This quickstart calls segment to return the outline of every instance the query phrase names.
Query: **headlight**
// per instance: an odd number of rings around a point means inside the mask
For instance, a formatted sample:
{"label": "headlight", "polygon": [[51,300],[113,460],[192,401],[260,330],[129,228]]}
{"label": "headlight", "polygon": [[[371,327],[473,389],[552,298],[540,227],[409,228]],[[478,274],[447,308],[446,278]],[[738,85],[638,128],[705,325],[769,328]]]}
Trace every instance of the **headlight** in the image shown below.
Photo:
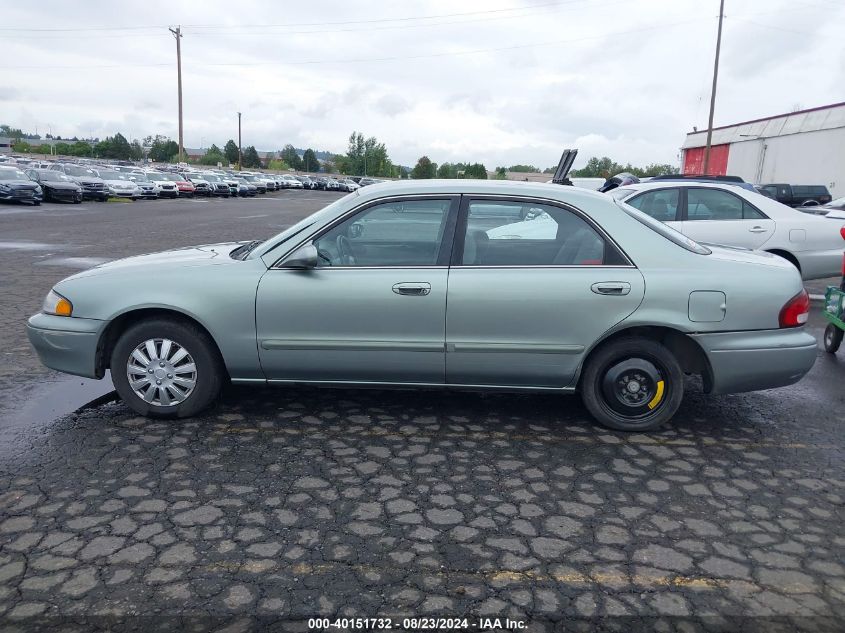
{"label": "headlight", "polygon": [[36,186],[35,190],[37,194],[42,194],[43,192],[42,187],[40,186]]}
{"label": "headlight", "polygon": [[72,314],[73,307],[70,301],[53,290],[51,290],[44,300],[42,307],[42,311],[47,314],[70,317]]}
{"label": "headlight", "polygon": [[10,190],[10,186],[5,184],[0,183],[0,191],[8,191]]}

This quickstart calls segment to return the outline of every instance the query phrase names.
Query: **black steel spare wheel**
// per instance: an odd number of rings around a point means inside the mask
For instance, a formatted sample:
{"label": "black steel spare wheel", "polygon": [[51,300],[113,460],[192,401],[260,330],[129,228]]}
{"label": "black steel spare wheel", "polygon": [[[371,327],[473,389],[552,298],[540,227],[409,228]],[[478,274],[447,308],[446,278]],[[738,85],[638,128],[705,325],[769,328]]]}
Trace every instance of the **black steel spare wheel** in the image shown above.
{"label": "black steel spare wheel", "polygon": [[665,379],[654,363],[648,360],[639,358],[631,358],[617,363],[607,369],[602,382],[602,389],[608,406],[615,411],[627,417],[638,417],[649,414],[662,404],[665,388]]}
{"label": "black steel spare wheel", "polygon": [[681,367],[671,352],[659,342],[647,338],[632,337],[618,339],[604,344],[591,355],[585,365],[580,384],[582,399],[592,415],[602,424],[614,429],[628,431],[640,431],[653,429],[670,420],[680,405],[683,395],[683,377]]}

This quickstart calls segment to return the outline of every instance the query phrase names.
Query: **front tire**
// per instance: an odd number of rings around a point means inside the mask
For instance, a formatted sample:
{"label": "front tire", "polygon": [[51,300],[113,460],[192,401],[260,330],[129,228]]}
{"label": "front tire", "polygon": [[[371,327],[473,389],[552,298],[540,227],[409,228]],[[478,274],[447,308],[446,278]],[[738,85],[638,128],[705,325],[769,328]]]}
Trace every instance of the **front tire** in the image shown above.
{"label": "front tire", "polygon": [[156,418],[184,418],[193,416],[211,405],[219,396],[225,371],[214,343],[205,332],[190,324],[168,319],[153,319],[130,326],[119,338],[111,354],[111,374],[115,387],[125,404],[141,415]]}
{"label": "front tire", "polygon": [[588,359],[581,381],[581,393],[584,404],[597,421],[604,426],[621,431],[644,431],[654,429],[669,421],[679,408],[683,397],[683,374],[679,364],[671,352],[658,342],[646,338],[633,337],[616,340],[602,346]]}
{"label": "front tire", "polygon": [[831,323],[829,323],[826,328],[824,334],[824,348],[826,352],[833,354],[837,352],[843,339],[843,331],[838,327]]}

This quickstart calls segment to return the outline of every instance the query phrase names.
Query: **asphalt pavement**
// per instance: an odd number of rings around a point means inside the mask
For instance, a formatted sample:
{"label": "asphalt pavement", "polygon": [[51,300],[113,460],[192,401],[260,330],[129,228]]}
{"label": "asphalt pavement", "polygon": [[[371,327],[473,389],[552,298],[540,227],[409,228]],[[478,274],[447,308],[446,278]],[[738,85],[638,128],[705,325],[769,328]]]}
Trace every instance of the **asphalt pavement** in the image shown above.
{"label": "asphalt pavement", "polygon": [[[338,197],[324,192],[287,191],[245,200],[189,200],[0,208],[0,417],[0,629],[30,630],[75,625],[79,631],[132,625],[141,631],[191,626],[195,631],[282,627],[314,617],[387,617],[394,628],[422,630],[432,616],[468,618],[466,627],[478,631],[481,617],[506,617],[539,630],[841,630],[845,615],[845,485],[842,390],[845,356],[820,353],[814,369],[799,384],[778,390],[718,397],[701,396],[694,380],[673,425],[648,434],[618,434],[594,425],[576,396],[352,390],[229,388],[217,408],[195,420],[164,422],[137,417],[111,395],[108,383],[63,377],[40,367],[26,340],[22,325],[57,279],[104,260],[185,245],[269,236]],[[819,338],[824,324],[815,305],[809,327]]]}

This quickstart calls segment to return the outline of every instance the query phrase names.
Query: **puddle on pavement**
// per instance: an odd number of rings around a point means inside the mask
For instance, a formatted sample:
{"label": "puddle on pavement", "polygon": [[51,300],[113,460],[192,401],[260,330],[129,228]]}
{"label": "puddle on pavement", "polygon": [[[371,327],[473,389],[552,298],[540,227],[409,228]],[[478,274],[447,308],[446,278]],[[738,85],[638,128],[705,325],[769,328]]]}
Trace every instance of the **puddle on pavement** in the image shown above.
{"label": "puddle on pavement", "polygon": [[[0,422],[0,436],[26,429],[32,430],[47,427],[55,420],[85,408],[118,399],[108,371],[102,380],[73,377],[42,383],[25,394],[25,404],[21,407],[5,411]],[[4,449],[10,442],[5,439],[0,444]]]}
{"label": "puddle on pavement", "polygon": [[110,261],[108,258],[88,257],[64,257],[62,258],[55,258],[38,261],[34,265],[45,266],[57,266],[87,269],[101,264]]}

